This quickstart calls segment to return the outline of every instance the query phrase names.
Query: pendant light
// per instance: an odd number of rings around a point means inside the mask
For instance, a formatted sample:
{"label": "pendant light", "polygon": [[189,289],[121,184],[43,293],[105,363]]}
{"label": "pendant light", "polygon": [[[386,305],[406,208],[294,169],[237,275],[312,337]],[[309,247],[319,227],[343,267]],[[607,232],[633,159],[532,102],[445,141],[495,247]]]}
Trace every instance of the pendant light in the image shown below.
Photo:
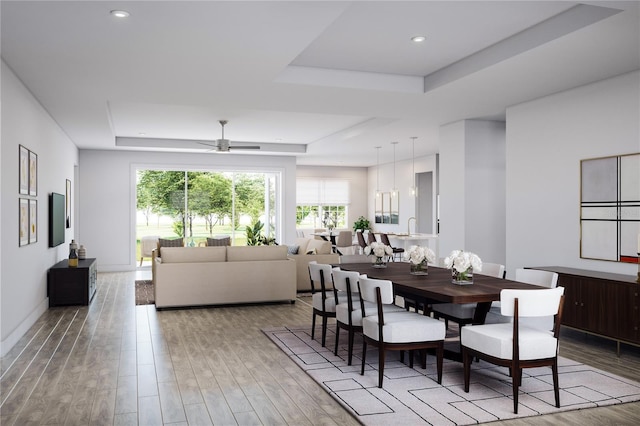
{"label": "pendant light", "polygon": [[418,195],[418,190],[416,182],[415,167],[415,141],[418,137],[411,137],[412,141],[412,174],[413,184],[411,187],[411,195],[415,197],[419,196]]}
{"label": "pendant light", "polygon": [[375,194],[378,199],[381,195],[381,193],[379,187],[379,151],[381,147],[382,146],[376,146],[375,148],[377,151],[377,166],[376,171],[377,175],[376,190]]}
{"label": "pendant light", "polygon": [[390,142],[393,146],[393,187],[391,191],[391,197],[397,197],[398,195],[398,191],[396,187],[396,146],[399,142]]}

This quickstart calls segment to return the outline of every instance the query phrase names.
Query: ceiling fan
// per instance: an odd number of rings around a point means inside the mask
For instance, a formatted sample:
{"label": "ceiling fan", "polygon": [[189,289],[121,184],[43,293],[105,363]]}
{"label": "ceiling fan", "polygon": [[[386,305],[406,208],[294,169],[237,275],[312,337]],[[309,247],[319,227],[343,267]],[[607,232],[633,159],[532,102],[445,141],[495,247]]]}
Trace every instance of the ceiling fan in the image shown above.
{"label": "ceiling fan", "polygon": [[218,120],[222,128],[222,137],[212,142],[198,142],[204,145],[208,146],[212,148],[210,151],[219,152],[228,152],[231,150],[256,150],[260,149],[260,146],[254,145],[230,145],[230,141],[224,138],[224,126],[229,122],[226,120]]}

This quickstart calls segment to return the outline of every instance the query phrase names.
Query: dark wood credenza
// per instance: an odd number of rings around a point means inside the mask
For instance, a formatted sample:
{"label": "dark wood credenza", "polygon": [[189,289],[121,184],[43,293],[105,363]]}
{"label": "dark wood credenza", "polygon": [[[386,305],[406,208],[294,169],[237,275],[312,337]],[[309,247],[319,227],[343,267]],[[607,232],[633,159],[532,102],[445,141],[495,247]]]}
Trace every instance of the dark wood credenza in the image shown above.
{"label": "dark wood credenza", "polygon": [[47,290],[49,299],[49,306],[78,305],[88,305],[91,301],[96,291],[97,283],[96,258],[80,259],[77,267],[68,267],[68,259],[60,261],[49,269]]}
{"label": "dark wood credenza", "polygon": [[559,274],[558,285],[565,288],[565,299],[562,324],[566,326],[611,339],[617,341],[617,348],[619,354],[620,342],[640,346],[640,285],[634,276],[555,266],[544,266],[531,268],[555,272]]}

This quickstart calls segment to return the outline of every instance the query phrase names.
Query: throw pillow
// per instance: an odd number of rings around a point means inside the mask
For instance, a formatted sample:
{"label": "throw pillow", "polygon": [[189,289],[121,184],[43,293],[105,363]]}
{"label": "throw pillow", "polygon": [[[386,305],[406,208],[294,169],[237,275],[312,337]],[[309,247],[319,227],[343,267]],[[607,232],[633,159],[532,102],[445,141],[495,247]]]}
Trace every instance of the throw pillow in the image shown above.
{"label": "throw pillow", "polygon": [[288,254],[293,255],[294,255],[298,254],[299,250],[299,246],[297,245],[290,245],[292,246],[288,246]]}
{"label": "throw pillow", "polygon": [[314,255],[316,254],[316,250],[315,248],[310,250],[309,250],[305,253],[308,255]]}
{"label": "throw pillow", "polygon": [[207,237],[207,246],[230,246],[231,244],[231,240],[229,236],[225,237],[221,237],[213,238]]}
{"label": "throw pillow", "polygon": [[184,245],[183,238],[169,239],[165,239],[159,238],[158,241],[158,257],[162,256],[161,255],[161,247],[183,247]]}

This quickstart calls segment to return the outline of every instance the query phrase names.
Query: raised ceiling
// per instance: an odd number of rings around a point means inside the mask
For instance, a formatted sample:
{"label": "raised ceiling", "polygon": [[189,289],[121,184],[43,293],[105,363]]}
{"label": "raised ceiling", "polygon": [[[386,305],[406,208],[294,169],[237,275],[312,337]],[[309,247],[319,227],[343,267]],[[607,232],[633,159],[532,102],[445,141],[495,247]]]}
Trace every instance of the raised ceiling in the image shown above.
{"label": "raised ceiling", "polygon": [[[438,152],[438,126],[463,119],[502,119],[508,106],[609,77],[640,69],[640,23],[638,2],[498,1],[344,1],[257,2],[181,1],[72,2],[68,1],[1,1],[1,56],[80,149],[189,151],[206,153],[207,147],[197,142],[220,138],[219,119],[229,120],[224,134],[232,143],[261,144],[260,155],[296,155],[298,164],[315,165],[370,166],[376,163],[376,146],[382,146],[381,159],[386,162],[392,150],[390,141],[397,141],[397,159],[411,157],[411,136],[417,136],[416,155]],[[131,16],[120,20],[108,12],[125,8]],[[422,34],[427,39],[418,45],[409,39]],[[257,155],[252,150],[237,155]]]}

